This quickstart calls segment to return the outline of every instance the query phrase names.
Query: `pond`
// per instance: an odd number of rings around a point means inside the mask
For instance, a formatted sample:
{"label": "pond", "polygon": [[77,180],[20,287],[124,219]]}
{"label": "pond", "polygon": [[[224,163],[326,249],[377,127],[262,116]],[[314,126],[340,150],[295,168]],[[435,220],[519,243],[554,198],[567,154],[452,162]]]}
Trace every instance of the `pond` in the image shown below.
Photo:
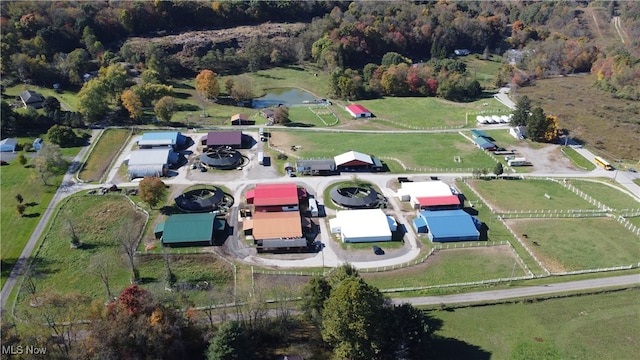
{"label": "pond", "polygon": [[327,99],[318,99],[307,91],[294,88],[279,88],[275,89],[269,89],[266,95],[260,98],[253,99],[252,104],[252,108],[263,108],[281,105],[284,105],[289,107],[325,103]]}

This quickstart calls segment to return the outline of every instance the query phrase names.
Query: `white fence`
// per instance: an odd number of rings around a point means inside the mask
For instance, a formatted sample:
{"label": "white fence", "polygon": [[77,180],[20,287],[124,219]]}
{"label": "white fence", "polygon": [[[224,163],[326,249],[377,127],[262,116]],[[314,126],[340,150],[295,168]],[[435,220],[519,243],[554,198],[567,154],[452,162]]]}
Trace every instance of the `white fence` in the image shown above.
{"label": "white fence", "polygon": [[546,178],[546,180],[555,182],[563,186],[591,204],[594,205],[603,210],[608,211],[612,210],[612,209],[585,193],[566,181],[566,178],[564,181],[560,181],[557,179],[550,178]]}
{"label": "white fence", "polygon": [[621,216],[620,216],[615,217],[614,215],[613,219],[614,218],[622,225],[627,229],[639,236],[640,236],[640,227],[639,227],[628,221],[625,217]]}
{"label": "white fence", "polygon": [[550,274],[550,273],[542,263],[522,240],[505,222],[503,218],[500,216],[498,216],[498,220],[502,223],[505,228],[509,230],[509,231],[512,235],[528,253],[535,261],[542,270],[548,275]]}

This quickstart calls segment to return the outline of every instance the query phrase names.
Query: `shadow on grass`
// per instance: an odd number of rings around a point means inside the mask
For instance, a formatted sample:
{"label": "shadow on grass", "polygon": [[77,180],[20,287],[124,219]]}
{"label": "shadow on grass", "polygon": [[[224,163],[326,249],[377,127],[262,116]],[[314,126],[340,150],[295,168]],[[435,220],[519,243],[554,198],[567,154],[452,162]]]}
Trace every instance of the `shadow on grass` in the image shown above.
{"label": "shadow on grass", "polygon": [[278,77],[268,74],[255,74],[255,76],[269,79],[280,80],[284,80],[284,78],[282,77]]}
{"label": "shadow on grass", "polygon": [[36,218],[40,216],[41,214],[38,212],[34,212],[36,213],[23,214],[22,217],[29,218]]}
{"label": "shadow on grass", "polygon": [[487,360],[491,358],[491,353],[478,346],[453,338],[440,337],[436,336],[433,342],[431,349],[430,358],[446,360],[461,359],[469,360],[473,359],[482,360]]}
{"label": "shadow on grass", "polygon": [[315,125],[314,124],[310,124],[298,122],[292,122],[284,124],[285,127],[299,127],[304,128],[315,127]]}

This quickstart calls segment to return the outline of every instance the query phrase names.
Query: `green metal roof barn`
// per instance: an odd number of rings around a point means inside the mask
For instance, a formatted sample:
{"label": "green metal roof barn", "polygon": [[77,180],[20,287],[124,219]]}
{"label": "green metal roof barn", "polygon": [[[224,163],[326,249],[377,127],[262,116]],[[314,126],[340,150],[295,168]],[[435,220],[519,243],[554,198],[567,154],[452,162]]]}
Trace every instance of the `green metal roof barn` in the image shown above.
{"label": "green metal roof barn", "polygon": [[176,214],[172,215],[163,223],[158,224],[154,230],[156,237],[161,237],[163,246],[194,246],[213,245],[214,241],[214,231],[224,230],[225,223],[223,219],[216,219],[216,213],[203,213],[199,214]]}

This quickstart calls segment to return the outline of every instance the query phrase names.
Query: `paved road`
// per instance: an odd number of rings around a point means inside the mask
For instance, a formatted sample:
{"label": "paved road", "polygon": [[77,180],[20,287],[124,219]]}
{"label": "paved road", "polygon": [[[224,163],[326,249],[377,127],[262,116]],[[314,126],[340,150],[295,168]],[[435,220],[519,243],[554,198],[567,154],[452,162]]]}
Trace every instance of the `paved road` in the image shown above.
{"label": "paved road", "polygon": [[[80,165],[86,153],[90,147],[85,145],[72,161],[70,166],[64,176],[60,186],[42,215],[40,220],[30,237],[7,280],[4,285],[0,293],[0,308],[4,309],[8,298],[11,292],[28,261],[33,250],[46,228],[50,218],[54,213],[57,206],[60,201],[71,194],[81,190],[83,187],[75,182],[75,173]],[[92,135],[93,140],[96,136],[95,130]]]}
{"label": "paved road", "polygon": [[486,291],[442,296],[436,296],[405,298],[391,299],[396,304],[409,303],[416,306],[423,305],[452,304],[477,302],[496,301],[514,298],[518,298],[534,296],[547,295],[557,293],[619,286],[640,285],[640,274],[627,275],[595,279],[573,281],[546,285],[526,286],[510,289]]}

